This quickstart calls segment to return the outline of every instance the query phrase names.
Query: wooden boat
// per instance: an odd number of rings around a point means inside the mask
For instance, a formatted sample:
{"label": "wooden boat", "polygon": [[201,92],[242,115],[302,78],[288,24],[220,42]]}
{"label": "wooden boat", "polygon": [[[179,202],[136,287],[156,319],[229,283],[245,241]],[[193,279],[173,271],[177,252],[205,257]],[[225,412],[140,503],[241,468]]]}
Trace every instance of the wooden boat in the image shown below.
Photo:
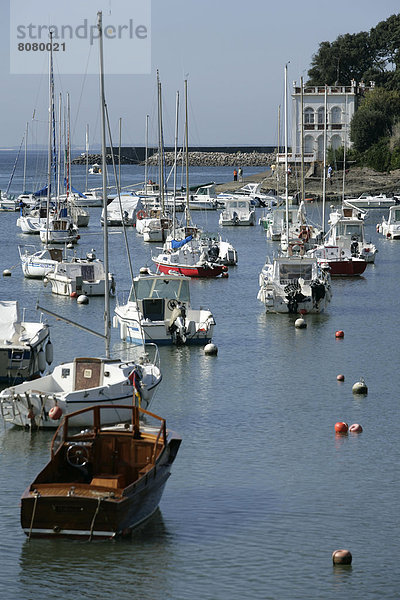
{"label": "wooden boat", "polygon": [[[112,426],[104,426],[102,419],[110,407],[105,405],[82,410],[66,416],[53,437],[50,460],[25,491],[21,499],[21,526],[28,537],[67,537],[72,538],[103,539],[129,535],[132,529],[150,517],[157,509],[167,480],[181,443],[181,438],[166,429],[166,422],[161,417],[132,405],[129,422]],[[92,424],[77,434],[75,421],[83,412],[87,413],[85,420]],[[144,425],[139,419],[139,415],[152,423]]]}

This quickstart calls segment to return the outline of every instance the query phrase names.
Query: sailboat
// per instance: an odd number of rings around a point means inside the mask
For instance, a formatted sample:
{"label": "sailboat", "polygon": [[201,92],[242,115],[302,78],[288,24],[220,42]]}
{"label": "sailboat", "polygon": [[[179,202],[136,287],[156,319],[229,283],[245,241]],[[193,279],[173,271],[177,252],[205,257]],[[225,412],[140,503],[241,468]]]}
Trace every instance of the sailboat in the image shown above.
{"label": "sailboat", "polygon": [[189,190],[188,130],[187,99],[187,80],[185,80],[185,132],[186,166],[186,225],[179,228],[175,228],[175,223],[173,223],[173,228],[167,238],[163,248],[157,256],[153,256],[152,259],[160,272],[169,274],[175,273],[192,277],[202,277],[207,278],[216,277],[227,271],[227,266],[216,262],[217,257],[209,253],[209,247],[200,238],[198,228],[190,224]]}
{"label": "sailboat", "polygon": [[[315,257],[306,256],[304,244],[301,240],[288,240],[286,251],[274,257],[272,261],[268,258],[259,275],[259,291],[257,297],[264,304],[266,312],[298,314],[318,313],[323,312],[329,303],[332,295],[330,281],[329,269],[320,265]],[[290,231],[289,224],[288,189],[288,151],[287,128],[287,65],[285,65],[285,173],[286,217],[285,230],[287,235]]]}
{"label": "sailboat", "polygon": [[[109,294],[106,292],[104,311],[104,335],[73,322],[42,307],[36,307],[47,313],[68,323],[74,324],[82,329],[103,339],[105,343],[105,357],[77,357],[70,361],[56,366],[52,373],[32,382],[27,382],[7,388],[0,393],[1,415],[5,421],[22,427],[39,428],[54,428],[58,426],[62,417],[74,411],[100,405],[109,404],[110,408],[106,411],[105,424],[119,422],[130,418],[133,396],[142,408],[147,408],[162,377],[159,365],[158,349],[155,345],[155,358],[153,363],[145,351],[139,361],[114,359],[110,358],[111,327]],[[100,48],[100,75],[101,97],[103,180],[103,197],[105,206],[107,196],[106,163],[105,104],[101,25],[99,26]],[[104,229],[104,273],[109,274],[108,245],[108,228],[105,220]],[[80,416],[76,425],[83,426],[87,425],[88,412],[80,411]],[[127,406],[125,412],[120,406]]]}

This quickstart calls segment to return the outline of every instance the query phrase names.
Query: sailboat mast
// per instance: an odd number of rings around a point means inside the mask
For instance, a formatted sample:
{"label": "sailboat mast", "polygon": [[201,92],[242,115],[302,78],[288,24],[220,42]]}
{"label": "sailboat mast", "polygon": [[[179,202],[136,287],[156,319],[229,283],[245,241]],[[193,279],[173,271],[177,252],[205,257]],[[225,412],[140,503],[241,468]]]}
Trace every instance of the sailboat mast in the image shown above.
{"label": "sailboat mast", "polygon": [[304,111],[304,107],[303,84],[303,77],[300,78],[301,97],[300,110],[301,110],[300,121],[300,126],[301,130],[300,133],[301,155],[301,200],[304,201],[305,195],[305,188],[304,165],[304,123],[303,119]]}
{"label": "sailboat mast", "polygon": [[347,101],[348,97],[346,92],[345,101],[345,132],[343,148],[343,163],[342,184],[342,203],[344,203],[345,195],[345,189],[346,159],[347,137]]}
{"label": "sailboat mast", "polygon": [[104,323],[105,329],[105,350],[106,358],[110,358],[110,341],[111,329],[110,316],[109,287],[108,283],[109,277],[108,235],[107,212],[107,193],[106,146],[105,102],[104,79],[103,50],[102,11],[97,12],[98,19],[99,47],[100,75],[100,88],[101,110],[101,130],[102,152],[102,177],[103,199],[104,221],[103,239],[104,241],[104,259],[105,279],[106,283],[105,290]]}
{"label": "sailboat mast", "polygon": [[25,140],[25,152],[24,157],[23,186],[23,191],[25,194],[26,190],[26,176],[27,156],[27,149],[28,129],[29,125],[27,121],[26,125]]}
{"label": "sailboat mast", "polygon": [[164,173],[163,140],[162,115],[162,100],[161,81],[160,83],[158,72],[157,73],[158,101],[158,116],[159,138],[159,163],[160,181],[161,203],[161,213],[164,214],[164,205],[165,201],[164,194]]}
{"label": "sailboat mast", "polygon": [[86,142],[85,146],[86,154],[86,167],[85,186],[85,191],[89,190],[88,189],[88,179],[89,159],[89,124],[87,124],[86,127],[86,138],[85,142]]}
{"label": "sailboat mast", "polygon": [[147,195],[148,175],[148,135],[149,119],[149,115],[146,115],[145,126],[145,195]]}
{"label": "sailboat mast", "polygon": [[53,90],[52,83],[53,85],[52,72],[53,65],[52,60],[52,40],[53,34],[52,30],[49,30],[50,43],[49,58],[49,102],[48,129],[48,162],[47,185],[47,207],[46,230],[46,248],[48,244],[49,214],[50,212],[51,190],[51,178],[52,156],[52,98]]}
{"label": "sailboat mast", "polygon": [[289,221],[288,198],[288,129],[287,118],[288,120],[287,111],[287,68],[288,62],[285,64],[284,91],[284,125],[285,147],[285,196],[286,218],[286,231],[288,247],[289,247]]}
{"label": "sailboat mast", "polygon": [[57,197],[59,197],[61,193],[61,158],[62,136],[62,96],[60,92],[59,97],[59,104],[58,108],[59,124],[59,128],[58,151],[57,160],[58,164],[57,171]]}
{"label": "sailboat mast", "polygon": [[173,237],[175,240],[175,232],[176,210],[176,192],[177,170],[177,157],[178,135],[178,130],[179,108],[179,90],[176,93],[176,104],[175,127],[175,136],[174,159],[174,169],[173,192]]}
{"label": "sailboat mast", "polygon": [[118,180],[119,188],[121,191],[121,154],[122,134],[122,119],[120,116],[119,121],[119,161]]}
{"label": "sailboat mast", "polygon": [[323,180],[322,203],[322,230],[323,236],[325,233],[325,213],[326,191],[326,162],[327,140],[327,87],[325,84],[324,101],[324,125],[323,148]]}
{"label": "sailboat mast", "polygon": [[280,147],[280,143],[281,113],[281,105],[279,105],[278,108],[278,147],[276,159],[276,194],[278,198],[279,196],[279,185],[280,181],[279,172],[279,165]]}
{"label": "sailboat mast", "polygon": [[186,167],[186,226],[189,226],[190,222],[189,201],[189,163],[188,140],[188,101],[187,82],[186,78],[184,82],[185,98],[185,145]]}

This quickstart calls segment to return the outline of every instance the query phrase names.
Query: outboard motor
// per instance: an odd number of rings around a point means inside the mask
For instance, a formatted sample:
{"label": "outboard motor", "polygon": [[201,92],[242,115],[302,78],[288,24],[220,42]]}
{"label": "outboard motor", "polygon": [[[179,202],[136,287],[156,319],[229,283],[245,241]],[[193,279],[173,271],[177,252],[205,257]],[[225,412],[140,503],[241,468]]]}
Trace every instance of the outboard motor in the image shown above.
{"label": "outboard motor", "polygon": [[351,247],[350,245],[351,254],[353,257],[357,257],[359,253],[358,247],[359,247],[358,241],[358,237],[357,236],[353,236],[352,238]]}
{"label": "outboard motor", "polygon": [[286,298],[288,302],[288,312],[295,315],[298,311],[298,304],[304,301],[306,298],[301,291],[301,287],[298,281],[293,281],[295,282],[289,284],[285,286],[284,291],[286,295]]}
{"label": "outboard motor", "polygon": [[187,333],[185,325],[186,313],[186,309],[184,305],[178,301],[172,311],[169,323],[168,331],[172,336],[173,342],[178,345],[185,344],[187,339]]}

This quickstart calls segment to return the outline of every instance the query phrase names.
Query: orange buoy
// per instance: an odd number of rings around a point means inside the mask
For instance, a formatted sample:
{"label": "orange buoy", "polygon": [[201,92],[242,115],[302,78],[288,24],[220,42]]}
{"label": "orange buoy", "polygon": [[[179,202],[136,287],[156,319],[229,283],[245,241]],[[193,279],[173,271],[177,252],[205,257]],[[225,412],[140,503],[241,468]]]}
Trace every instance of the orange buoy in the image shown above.
{"label": "orange buoy", "polygon": [[348,431],[348,424],[344,422],[337,422],[335,425],[335,432],[341,434],[346,434]]}
{"label": "orange buoy", "polygon": [[345,380],[345,376],[343,374],[339,374],[338,376],[337,374],[337,381],[343,382]]}
{"label": "orange buoy", "polygon": [[343,338],[344,336],[344,332],[343,330],[339,330],[335,332],[335,337],[338,338]]}
{"label": "orange buoy", "polygon": [[362,426],[360,424],[356,423],[357,424],[353,424],[349,427],[349,431],[352,433],[361,433],[363,430]]}
{"label": "orange buoy", "polygon": [[350,565],[352,561],[352,555],[350,551],[346,549],[339,549],[341,550],[337,550],[332,553],[332,559],[334,564],[345,565]]}
{"label": "orange buoy", "polygon": [[70,297],[72,298],[76,298],[78,295],[76,291],[72,291],[74,292],[71,292]]}
{"label": "orange buoy", "polygon": [[49,410],[49,415],[50,419],[54,420],[58,420],[60,419],[62,415],[62,411],[60,407],[56,405]]}

